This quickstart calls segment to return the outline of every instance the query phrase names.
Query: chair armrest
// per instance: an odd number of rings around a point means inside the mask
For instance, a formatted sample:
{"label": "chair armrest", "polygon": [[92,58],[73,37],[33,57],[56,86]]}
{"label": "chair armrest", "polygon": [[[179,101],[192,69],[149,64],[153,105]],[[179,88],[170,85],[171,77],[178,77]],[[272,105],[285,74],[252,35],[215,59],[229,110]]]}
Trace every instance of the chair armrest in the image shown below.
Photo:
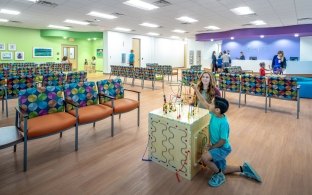
{"label": "chair armrest", "polygon": [[113,100],[116,98],[112,96],[111,96],[101,93],[99,93],[98,96],[103,97],[107,97]]}
{"label": "chair armrest", "polygon": [[134,90],[126,89],[124,88],[125,91],[128,91],[137,93],[141,93],[141,92]]}
{"label": "chair armrest", "polygon": [[24,117],[22,118],[28,118],[28,114],[23,110],[19,108],[21,107],[18,106],[14,108],[16,109],[16,111]]}
{"label": "chair armrest", "polygon": [[64,99],[65,103],[71,104],[73,106],[79,108],[80,107],[78,103],[73,101],[74,100],[65,99],[65,101]]}

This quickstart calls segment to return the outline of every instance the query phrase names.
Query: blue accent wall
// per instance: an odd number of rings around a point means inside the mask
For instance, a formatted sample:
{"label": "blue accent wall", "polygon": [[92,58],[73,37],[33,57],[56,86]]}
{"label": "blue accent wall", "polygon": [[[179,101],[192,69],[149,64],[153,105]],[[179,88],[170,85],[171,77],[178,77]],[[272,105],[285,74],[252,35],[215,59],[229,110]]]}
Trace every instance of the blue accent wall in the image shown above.
{"label": "blue accent wall", "polygon": [[225,40],[222,41],[222,51],[229,50],[230,52],[231,59],[239,58],[241,50],[243,52],[247,61],[251,56],[255,56],[259,60],[271,60],[276,53],[280,50],[284,51],[284,54],[287,60],[289,60],[289,57],[300,57],[300,37],[289,36],[285,37],[279,36],[280,37],[275,37],[252,39]]}

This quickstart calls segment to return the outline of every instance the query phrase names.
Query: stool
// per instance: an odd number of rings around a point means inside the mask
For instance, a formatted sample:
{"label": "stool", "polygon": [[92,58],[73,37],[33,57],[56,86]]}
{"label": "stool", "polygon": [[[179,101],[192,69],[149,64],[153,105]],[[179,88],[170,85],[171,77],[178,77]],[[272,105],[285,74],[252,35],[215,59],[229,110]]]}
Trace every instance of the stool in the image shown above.
{"label": "stool", "polygon": [[15,126],[9,126],[5,127],[1,127],[0,130],[0,149],[3,149],[14,145],[14,152],[16,152],[16,144],[23,142],[23,136]]}

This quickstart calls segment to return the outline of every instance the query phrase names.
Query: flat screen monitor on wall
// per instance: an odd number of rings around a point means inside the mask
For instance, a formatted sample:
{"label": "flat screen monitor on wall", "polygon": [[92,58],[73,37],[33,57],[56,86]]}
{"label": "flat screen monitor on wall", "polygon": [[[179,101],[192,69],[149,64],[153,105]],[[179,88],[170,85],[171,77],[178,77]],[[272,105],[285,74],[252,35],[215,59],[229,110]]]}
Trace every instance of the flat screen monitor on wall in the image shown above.
{"label": "flat screen monitor on wall", "polygon": [[248,60],[257,60],[257,57],[253,56],[248,58],[250,59]]}
{"label": "flat screen monitor on wall", "polygon": [[299,61],[299,57],[290,57],[289,60],[292,61]]}

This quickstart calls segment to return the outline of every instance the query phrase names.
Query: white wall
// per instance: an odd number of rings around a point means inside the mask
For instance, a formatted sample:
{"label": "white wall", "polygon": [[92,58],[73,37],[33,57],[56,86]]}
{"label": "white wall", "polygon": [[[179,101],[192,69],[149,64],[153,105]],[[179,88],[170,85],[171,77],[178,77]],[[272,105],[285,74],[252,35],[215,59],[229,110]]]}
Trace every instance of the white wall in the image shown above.
{"label": "white wall", "polygon": [[312,57],[311,53],[312,49],[312,36],[307,36],[309,37],[300,37],[300,61],[312,61]]}
{"label": "white wall", "polygon": [[189,51],[192,50],[194,51],[194,64],[196,64],[196,54],[197,50],[200,50],[201,52],[201,62],[202,68],[211,68],[211,64],[212,60],[211,56],[213,51],[217,51],[216,52],[218,56],[219,51],[221,51],[221,46],[222,42],[221,41],[207,42],[196,41],[191,39],[188,39],[187,42],[188,49],[187,56],[187,67],[189,67]]}
{"label": "white wall", "polygon": [[[103,71],[106,73],[110,73],[110,65],[126,65],[128,62],[129,54],[132,47],[132,38],[137,38],[141,40],[141,55],[140,53],[141,61],[141,67],[145,67],[146,63],[152,63],[154,62],[163,65],[171,65],[174,67],[179,67],[183,66],[184,60],[184,42],[179,40],[175,40],[160,38],[145,36],[129,34],[108,31],[103,33],[104,46],[104,52],[107,53],[106,59],[104,55],[104,67]],[[126,53],[126,64],[122,64],[122,53]]]}

